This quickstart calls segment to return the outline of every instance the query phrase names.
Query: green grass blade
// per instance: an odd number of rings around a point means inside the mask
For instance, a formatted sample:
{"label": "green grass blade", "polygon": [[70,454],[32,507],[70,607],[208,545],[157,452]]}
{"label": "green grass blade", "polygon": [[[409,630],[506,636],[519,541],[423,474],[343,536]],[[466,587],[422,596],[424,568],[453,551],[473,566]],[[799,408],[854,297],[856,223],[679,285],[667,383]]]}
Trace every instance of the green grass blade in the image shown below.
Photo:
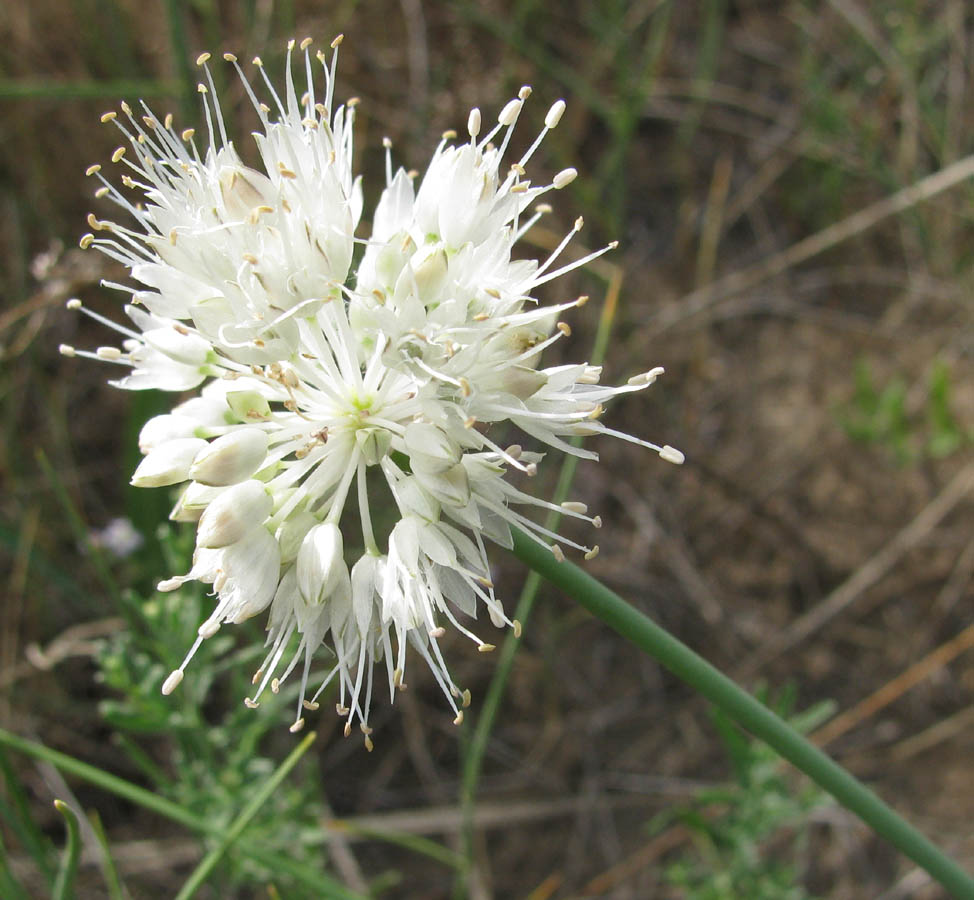
{"label": "green grass blade", "polygon": [[58,874],[52,892],[52,900],[71,900],[75,895],[75,882],[80,854],[80,832],[77,816],[73,810],[64,802],[56,799],[53,804],[65,819],[67,834],[67,844],[62,856]]}
{"label": "green grass blade", "polygon": [[100,863],[110,900],[125,900],[126,894],[111,852],[111,848],[100,817],[96,811],[90,811],[89,820],[101,850],[101,858]]}

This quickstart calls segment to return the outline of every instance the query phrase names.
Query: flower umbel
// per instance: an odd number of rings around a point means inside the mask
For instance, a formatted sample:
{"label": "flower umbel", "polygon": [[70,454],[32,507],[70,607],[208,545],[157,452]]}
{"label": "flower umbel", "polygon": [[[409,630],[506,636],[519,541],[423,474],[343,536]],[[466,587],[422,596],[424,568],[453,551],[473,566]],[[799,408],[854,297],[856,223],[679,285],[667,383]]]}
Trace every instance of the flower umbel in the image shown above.
{"label": "flower umbel", "polygon": [[[571,168],[536,186],[525,168],[549,129],[556,127],[566,106],[560,99],[549,109],[543,129],[520,160],[503,162],[529,88],[522,88],[486,130],[479,109],[470,111],[467,141],[445,134],[421,180],[394,165],[386,140],[386,181],[367,240],[355,237],[363,206],[360,179],[352,174],[353,101],[334,106],[338,37],[330,60],[304,40],[301,85],[295,83],[290,42],[283,98],[255,59],[266,104],[228,53],[257,114],[260,170],[245,165],[228,136],[205,53],[198,60],[208,135],[201,144],[191,129],[176,133],[170,115],[159,121],[145,105],[104,115],[128,140],[111,157],[122,169],[120,190],[93,165],[98,191],[128,212],[127,226],[89,216],[92,231],[81,239],[128,267],[135,285],[107,284],[131,296],[125,310],[133,326],[117,325],[70,301],[123,335],[122,347],[61,351],[126,367],[115,387],[198,393],[143,426],[134,486],[184,485],[170,518],[198,524],[192,569],[158,584],[166,592],[194,580],[211,585],[216,604],[181,666],[164,681],[163,693],[175,690],[199,645],[223,626],[269,610],[267,648],[248,706],[300,669],[301,687],[293,731],[334,678],[347,735],[357,719],[370,748],[368,718],[379,664],[391,695],[405,687],[408,645],[428,664],[459,722],[470,695],[454,684],[439,645],[447,622],[485,651],[494,649],[467,626],[482,606],[496,626],[513,626],[491,583],[485,540],[510,548],[513,525],[562,558],[561,543],[591,557],[598,551],[561,538],[531,520],[529,509],[553,509],[600,526],[582,503],[551,504],[509,482],[510,469],[534,476],[544,453],[492,440],[497,423],[512,422],[532,443],[595,460],[596,454],[570,444],[571,437],[608,434],[642,445],[679,464],[683,454],[613,430],[600,423],[605,403],[619,394],[643,390],[663,371],[657,367],[615,388],[600,385],[600,368],[584,364],[541,367],[542,351],[571,332],[560,316],[588,298],[540,307],[535,289],[611,249],[614,244],[565,265],[558,262],[582,219],[546,260],[512,260],[512,247],[547,209],[539,200],[577,177]],[[329,670],[309,698],[312,661],[322,644],[332,652]],[[352,270],[355,243],[365,244],[360,263]]]}

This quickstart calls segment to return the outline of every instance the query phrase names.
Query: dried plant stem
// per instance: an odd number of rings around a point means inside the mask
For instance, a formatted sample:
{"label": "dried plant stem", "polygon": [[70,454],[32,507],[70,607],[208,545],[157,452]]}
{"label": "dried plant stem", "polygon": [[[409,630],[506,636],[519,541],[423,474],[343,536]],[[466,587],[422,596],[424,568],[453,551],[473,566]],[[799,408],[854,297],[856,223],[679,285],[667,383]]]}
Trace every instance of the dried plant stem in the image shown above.
{"label": "dried plant stem", "polygon": [[874,793],[770,710],[685,645],[588,574],[567,561],[557,562],[550,553],[523,534],[515,533],[514,552],[523,562],[637,647],[654,658],[687,684],[802,771],[871,828],[875,833],[897,848],[944,886],[956,899],[974,900],[974,879],[887,805]]}

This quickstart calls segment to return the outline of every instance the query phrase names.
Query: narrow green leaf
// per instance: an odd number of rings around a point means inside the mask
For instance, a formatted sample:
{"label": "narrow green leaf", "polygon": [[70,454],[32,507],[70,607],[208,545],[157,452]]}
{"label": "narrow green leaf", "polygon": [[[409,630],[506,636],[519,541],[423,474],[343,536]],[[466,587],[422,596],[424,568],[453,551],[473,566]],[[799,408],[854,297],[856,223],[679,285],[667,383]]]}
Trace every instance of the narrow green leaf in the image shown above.
{"label": "narrow green leaf", "polygon": [[62,856],[58,873],[52,893],[52,900],[70,900],[76,895],[75,888],[75,882],[80,854],[80,831],[77,816],[73,810],[63,801],[56,799],[54,805],[64,818],[67,832],[67,844]]}

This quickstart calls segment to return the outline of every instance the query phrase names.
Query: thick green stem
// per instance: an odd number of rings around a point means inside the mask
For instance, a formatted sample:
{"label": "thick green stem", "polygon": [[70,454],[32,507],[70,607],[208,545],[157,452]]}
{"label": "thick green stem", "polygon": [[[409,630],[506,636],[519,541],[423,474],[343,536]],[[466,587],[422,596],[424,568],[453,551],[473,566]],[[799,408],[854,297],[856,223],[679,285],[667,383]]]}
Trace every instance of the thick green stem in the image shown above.
{"label": "thick green stem", "polygon": [[514,552],[522,561],[636,646],[651,656],[807,775],[878,834],[910,858],[960,900],[974,900],[974,879],[888,806],[874,793],[766,707],[682,643],[599,582],[569,562],[557,562],[550,552],[522,533],[515,533]]}

